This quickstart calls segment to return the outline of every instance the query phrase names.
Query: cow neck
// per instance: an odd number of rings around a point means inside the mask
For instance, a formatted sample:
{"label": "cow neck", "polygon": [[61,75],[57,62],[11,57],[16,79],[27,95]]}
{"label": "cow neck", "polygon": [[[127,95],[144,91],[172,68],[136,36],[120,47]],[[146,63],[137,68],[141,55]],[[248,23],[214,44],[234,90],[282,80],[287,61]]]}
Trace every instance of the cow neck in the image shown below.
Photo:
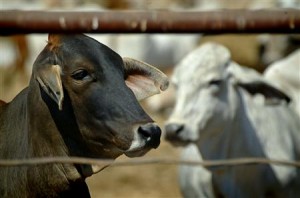
{"label": "cow neck", "polygon": [[[239,88],[237,91],[238,95],[238,107],[236,113],[237,111],[234,121],[234,125],[232,126],[236,127],[232,129],[233,134],[232,135],[233,139],[232,140],[232,144],[236,144],[236,147],[230,147],[238,153],[235,153],[235,157],[263,157],[264,155],[263,149],[259,140],[257,136],[255,127],[251,121],[250,116],[247,109],[250,107],[255,108],[249,102],[248,100],[252,98],[247,98],[247,93],[242,92]],[[243,151],[235,149],[235,148],[239,148],[244,149]]]}
{"label": "cow neck", "polygon": [[249,105],[245,100],[244,93],[240,93],[240,90],[231,90],[237,93],[236,97],[230,105],[235,105],[235,108],[231,109],[234,113],[232,116],[232,119],[229,124],[223,125],[225,127],[214,129],[218,131],[207,131],[207,133],[213,133],[217,135],[206,138],[200,138],[198,144],[204,159],[214,160],[215,159],[223,159],[243,157],[256,157],[263,156],[262,148],[252,148],[256,145],[261,145],[256,135],[254,126],[250,120],[247,110],[247,105]]}
{"label": "cow neck", "polygon": [[27,125],[28,117],[26,99],[28,89],[24,88],[13,100],[2,108],[2,112],[4,116],[2,116],[0,120],[1,124],[0,130],[4,129],[4,133],[1,132],[1,137],[7,141],[2,142],[1,148],[6,149],[6,152],[1,153],[3,158],[10,158],[21,159],[27,157],[28,139],[28,129]]}
{"label": "cow neck", "polygon": [[[33,137],[31,146],[32,148],[32,157],[49,156],[86,156],[87,153],[90,153],[88,149],[83,142],[73,110],[71,101],[65,89],[65,96],[63,104],[63,109],[59,110],[57,105],[40,87],[37,82],[33,82],[30,86],[32,89],[29,93],[29,98],[31,98],[29,106],[30,112],[30,126],[31,136]],[[78,174],[79,173],[81,178],[85,178],[93,174],[92,169],[90,165],[78,165],[74,164],[73,168],[66,165],[63,167],[72,170],[62,170],[65,172],[72,172],[73,175],[78,178]],[[74,174],[74,167],[75,167],[78,173],[76,174]],[[76,179],[75,177],[70,179]]]}

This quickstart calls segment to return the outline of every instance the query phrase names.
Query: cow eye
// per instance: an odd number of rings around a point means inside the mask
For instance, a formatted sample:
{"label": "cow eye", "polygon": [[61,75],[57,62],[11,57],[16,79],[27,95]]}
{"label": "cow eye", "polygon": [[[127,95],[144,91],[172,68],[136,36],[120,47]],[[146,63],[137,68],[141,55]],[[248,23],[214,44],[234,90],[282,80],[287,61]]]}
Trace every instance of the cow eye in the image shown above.
{"label": "cow eye", "polygon": [[209,85],[220,85],[222,82],[222,80],[211,80],[209,83]]}
{"label": "cow eye", "polygon": [[83,80],[90,77],[89,72],[87,70],[81,69],[79,70],[78,70],[72,73],[74,74],[71,75],[73,79],[78,80]]}

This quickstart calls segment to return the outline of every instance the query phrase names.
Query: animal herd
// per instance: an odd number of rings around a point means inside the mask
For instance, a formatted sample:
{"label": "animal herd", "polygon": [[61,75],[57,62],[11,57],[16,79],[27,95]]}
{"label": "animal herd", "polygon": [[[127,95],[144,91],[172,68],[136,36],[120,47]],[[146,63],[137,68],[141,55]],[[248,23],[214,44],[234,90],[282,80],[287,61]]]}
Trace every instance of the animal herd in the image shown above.
{"label": "animal herd", "polygon": [[[10,102],[0,101],[0,159],[22,159],[55,156],[65,157],[72,156],[106,159],[115,159],[123,154],[129,157],[141,157],[152,149],[159,149],[162,133],[165,140],[174,146],[182,148],[181,159],[197,161],[248,158],[261,158],[292,161],[300,161],[300,50],[296,51],[284,59],[269,66],[264,75],[254,70],[240,65],[232,60],[230,51],[225,47],[216,43],[205,43],[189,53],[175,66],[171,79],[176,91],[174,107],[162,129],[150,117],[138,102],[166,90],[169,84],[168,77],[157,68],[139,60],[123,57],[105,45],[92,38],[82,34],[69,35],[49,34],[47,43],[34,62],[29,85]],[[298,197],[300,193],[300,168],[293,166],[286,166],[271,164],[250,164],[235,166],[207,167],[179,165],[179,185],[184,198],[220,197]],[[0,197],[91,197],[85,180],[105,167],[89,165],[55,163],[41,166],[0,167]]]}

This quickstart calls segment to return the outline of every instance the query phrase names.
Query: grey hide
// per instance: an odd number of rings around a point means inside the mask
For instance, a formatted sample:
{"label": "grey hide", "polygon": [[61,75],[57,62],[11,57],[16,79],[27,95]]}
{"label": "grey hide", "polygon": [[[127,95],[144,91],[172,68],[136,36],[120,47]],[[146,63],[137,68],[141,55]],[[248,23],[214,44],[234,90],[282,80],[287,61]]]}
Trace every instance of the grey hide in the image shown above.
{"label": "grey hide", "polygon": [[273,85],[277,88],[284,92],[290,97],[292,98],[291,106],[298,114],[300,118],[300,49],[298,49],[285,58],[275,62],[268,66],[264,73],[264,77]]}
{"label": "grey hide", "polygon": [[[232,61],[230,53],[225,47],[214,43],[207,43],[194,50],[181,61],[176,67],[172,80],[177,89],[176,104],[172,113],[165,125],[166,139],[176,146],[186,146],[191,143],[197,146],[204,160],[216,160],[253,157],[295,161],[300,159],[300,124],[299,119],[295,111],[288,106],[292,99],[271,85],[258,73],[251,69],[243,67]],[[215,196],[244,198],[251,197],[297,197],[300,193],[300,170],[293,167],[273,165],[256,164],[231,167],[208,168],[212,175],[212,185]],[[179,177],[189,179],[190,173],[185,169],[185,175]],[[207,177],[203,177],[203,183],[207,184]],[[199,185],[199,191],[204,187]],[[193,166],[190,171],[195,171]],[[182,191],[188,191],[188,187]],[[203,197],[200,193],[197,197]]]}

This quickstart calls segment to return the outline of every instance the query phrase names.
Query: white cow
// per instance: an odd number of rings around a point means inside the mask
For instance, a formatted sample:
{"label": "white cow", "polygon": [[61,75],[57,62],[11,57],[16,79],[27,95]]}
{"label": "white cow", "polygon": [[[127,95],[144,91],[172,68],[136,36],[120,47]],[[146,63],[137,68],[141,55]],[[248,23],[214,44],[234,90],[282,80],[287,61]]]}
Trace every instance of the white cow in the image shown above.
{"label": "white cow", "polygon": [[[166,125],[166,139],[175,145],[186,145],[193,142],[197,146],[204,160],[212,160],[253,157],[287,160],[300,160],[300,123],[296,113],[288,107],[289,97],[267,83],[261,75],[252,69],[243,68],[231,60],[230,53],[225,47],[210,42],[198,48],[189,54],[176,66],[173,81],[177,87],[176,106]],[[255,165],[245,165],[232,167],[210,168],[214,190],[218,195],[229,197],[295,197],[300,194],[300,170],[294,167],[257,164]]]}
{"label": "white cow", "polygon": [[292,98],[291,107],[295,109],[299,116],[300,116],[300,49],[298,49],[291,54],[287,57],[279,61],[277,61],[269,66],[264,73],[265,78],[271,82],[275,87],[281,90],[287,94],[288,96]]}
{"label": "white cow", "polygon": [[[212,181],[212,176],[211,172],[204,168],[205,167],[194,165],[196,166],[184,165],[181,166],[179,166],[179,183],[181,192],[184,198],[207,198],[214,197],[214,193]],[[201,162],[203,160],[200,152],[195,144],[189,144],[182,150],[181,157],[182,160],[197,161]]]}

